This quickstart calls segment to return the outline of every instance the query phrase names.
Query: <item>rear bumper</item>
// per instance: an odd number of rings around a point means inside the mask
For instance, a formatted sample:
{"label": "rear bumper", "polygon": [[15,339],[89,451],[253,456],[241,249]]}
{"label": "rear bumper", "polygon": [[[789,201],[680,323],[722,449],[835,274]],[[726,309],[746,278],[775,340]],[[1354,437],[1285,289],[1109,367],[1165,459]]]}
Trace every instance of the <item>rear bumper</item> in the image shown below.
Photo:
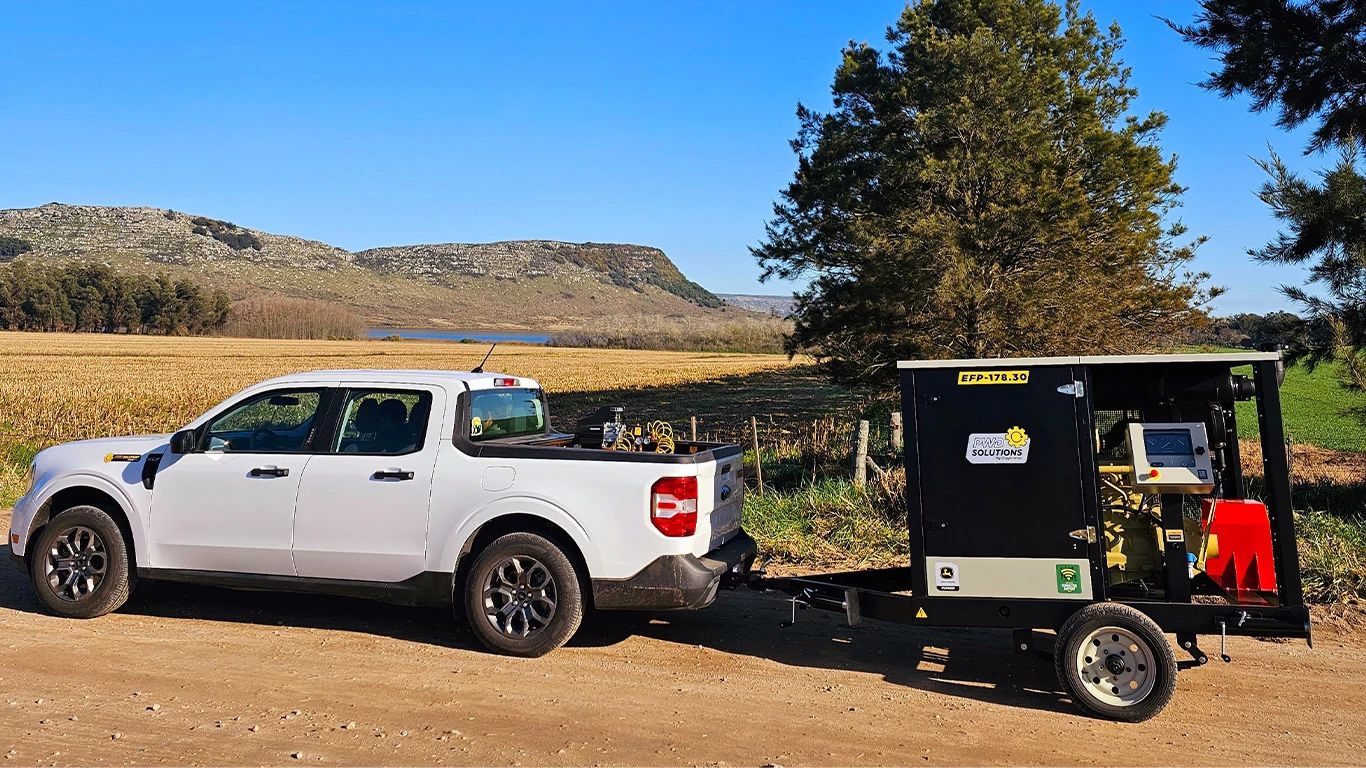
{"label": "rear bumper", "polygon": [[742,577],[749,571],[757,551],[757,543],[747,534],[741,530],[736,536],[717,549],[701,557],[690,555],[660,556],[632,577],[618,580],[592,579],[594,607],[607,610],[699,609],[711,604],[720,588],[727,585],[730,580]]}

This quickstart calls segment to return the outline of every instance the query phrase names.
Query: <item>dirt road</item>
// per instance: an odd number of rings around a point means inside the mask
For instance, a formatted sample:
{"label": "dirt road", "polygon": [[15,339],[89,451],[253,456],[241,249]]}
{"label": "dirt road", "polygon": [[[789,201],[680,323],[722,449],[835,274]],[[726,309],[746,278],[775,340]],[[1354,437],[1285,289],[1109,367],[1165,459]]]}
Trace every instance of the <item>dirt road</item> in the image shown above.
{"label": "dirt road", "polygon": [[1048,659],[1011,654],[1003,632],[933,632],[871,622],[850,630],[834,615],[806,611],[795,628],[779,628],[787,607],[778,597],[734,591],[707,611],[642,617],[603,617],[589,622],[570,646],[540,660],[509,659],[481,653],[449,613],[335,598],[247,593],[147,583],[118,614],[91,621],[61,620],[41,613],[26,581],[4,558],[0,576],[0,765],[170,764],[699,764],[741,766],[819,764],[1360,764],[1366,760],[1366,635],[1322,629],[1312,652],[1302,644],[1231,640],[1233,662],[1182,672],[1176,699],[1163,716],[1136,727],[1086,719],[1061,698]]}

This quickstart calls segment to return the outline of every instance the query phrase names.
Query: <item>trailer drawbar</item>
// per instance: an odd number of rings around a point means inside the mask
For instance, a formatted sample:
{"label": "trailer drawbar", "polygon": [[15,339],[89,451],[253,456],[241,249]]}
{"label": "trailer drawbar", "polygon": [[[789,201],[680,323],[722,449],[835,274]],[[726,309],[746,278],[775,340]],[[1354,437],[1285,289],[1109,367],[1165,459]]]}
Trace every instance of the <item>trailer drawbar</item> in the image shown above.
{"label": "trailer drawbar", "polygon": [[[794,606],[843,611],[852,625],[865,617],[931,627],[1011,628],[1017,650],[1028,650],[1034,629],[1055,630],[1054,661],[1062,689],[1084,712],[1116,720],[1142,721],[1160,713],[1174,694],[1178,661],[1165,635],[1172,634],[1192,666],[1209,661],[1199,636],[1219,635],[1221,650],[1227,634],[1311,639],[1309,613],[1302,596],[1279,394],[1283,370],[1278,352],[912,361],[899,362],[911,561],[902,567],[773,579],[756,573],[750,586],[791,594]],[[1234,404],[1255,399],[1262,464],[1262,499],[1247,499]]]}

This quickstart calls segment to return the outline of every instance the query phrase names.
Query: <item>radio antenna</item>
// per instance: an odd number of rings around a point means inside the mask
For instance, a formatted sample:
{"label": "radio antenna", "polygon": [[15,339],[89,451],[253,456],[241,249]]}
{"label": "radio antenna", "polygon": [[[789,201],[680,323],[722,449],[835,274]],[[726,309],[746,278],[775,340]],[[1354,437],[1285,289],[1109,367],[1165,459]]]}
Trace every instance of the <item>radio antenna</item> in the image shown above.
{"label": "radio antenna", "polygon": [[498,343],[494,342],[479,365],[472,369],[471,373],[484,373],[484,365],[492,354]]}

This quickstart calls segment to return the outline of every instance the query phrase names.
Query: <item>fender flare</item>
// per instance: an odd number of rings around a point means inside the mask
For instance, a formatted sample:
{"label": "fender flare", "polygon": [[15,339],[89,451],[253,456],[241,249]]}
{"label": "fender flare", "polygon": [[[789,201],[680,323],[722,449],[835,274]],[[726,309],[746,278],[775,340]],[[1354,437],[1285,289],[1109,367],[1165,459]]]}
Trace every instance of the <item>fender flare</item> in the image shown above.
{"label": "fender flare", "polygon": [[133,540],[133,551],[140,554],[147,552],[147,540],[144,522],[133,501],[124,488],[101,475],[78,470],[57,477],[45,484],[33,507],[35,513],[28,523],[28,530],[25,540],[25,548],[27,552],[37,517],[36,512],[48,506],[53,498],[62,491],[74,488],[89,488],[100,491],[111,498],[119,507],[124,517]]}
{"label": "fender flare", "polygon": [[567,511],[545,500],[530,496],[512,496],[498,499],[480,508],[457,524],[436,554],[436,570],[450,573],[458,567],[460,559],[468,546],[484,526],[500,518],[512,515],[525,515],[540,518],[554,525],[565,532],[579,550],[589,570],[589,574],[600,571],[601,560],[584,527]]}

